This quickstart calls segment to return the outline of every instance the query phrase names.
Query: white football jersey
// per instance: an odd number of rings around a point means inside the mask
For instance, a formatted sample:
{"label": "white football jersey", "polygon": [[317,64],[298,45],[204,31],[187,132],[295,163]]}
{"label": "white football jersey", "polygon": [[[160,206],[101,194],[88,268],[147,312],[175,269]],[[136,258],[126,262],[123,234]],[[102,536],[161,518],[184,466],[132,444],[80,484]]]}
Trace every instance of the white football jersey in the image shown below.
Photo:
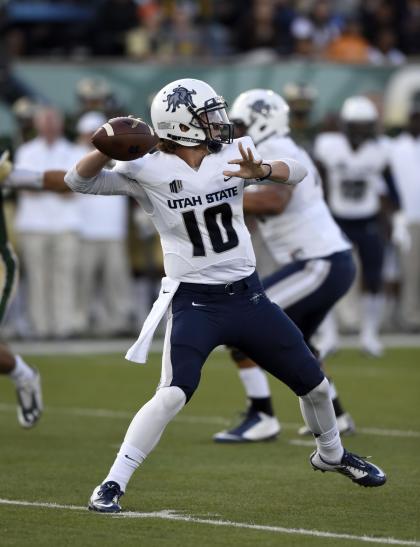
{"label": "white football jersey", "polygon": [[112,171],[104,170],[90,182],[79,185],[74,170],[66,175],[66,180],[73,190],[93,194],[121,194],[130,195],[140,203],[153,222],[160,236],[164,259],[165,272],[168,277],[179,281],[196,283],[217,284],[235,281],[251,275],[255,269],[255,257],[249,233],[243,219],[243,195],[245,180],[236,177],[228,178],[223,175],[223,170],[234,170],[235,166],[227,165],[230,160],[239,158],[238,142],[242,142],[245,148],[251,148],[257,159],[259,156],[251,139],[244,137],[224,146],[220,152],[205,156],[199,168],[195,170],[176,155],[156,152],[134,161],[117,163]]}
{"label": "white football jersey", "polygon": [[[289,203],[281,214],[262,218],[258,222],[259,229],[270,252],[278,264],[285,264],[295,260],[300,260],[323,257],[352,248],[333,219],[324,199],[321,181],[316,168],[309,156],[303,148],[298,147],[291,138],[274,135],[260,143],[257,147],[258,153],[266,160],[278,157],[286,157],[294,159],[306,167],[308,174],[294,189]],[[248,190],[252,191],[256,187],[252,187]]]}
{"label": "white football jersey", "polygon": [[352,149],[346,135],[339,133],[322,133],[316,138],[314,146],[314,156],[325,166],[327,174],[328,202],[334,216],[345,219],[361,219],[370,217],[378,213],[380,208],[380,195],[386,192],[386,187],[382,174],[388,163],[386,146],[378,139],[373,139],[365,142],[356,150]]}

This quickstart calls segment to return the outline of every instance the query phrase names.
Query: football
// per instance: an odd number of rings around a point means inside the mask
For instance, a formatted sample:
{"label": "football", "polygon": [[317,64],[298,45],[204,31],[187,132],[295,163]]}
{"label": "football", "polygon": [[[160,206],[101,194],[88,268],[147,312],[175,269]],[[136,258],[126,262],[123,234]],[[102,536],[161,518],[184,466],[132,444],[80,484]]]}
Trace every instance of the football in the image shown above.
{"label": "football", "polygon": [[115,117],[104,124],[92,135],[92,143],[99,151],[113,159],[118,160],[127,161],[136,159],[144,155],[154,147],[158,143],[159,139],[152,127],[139,118],[129,117]]}

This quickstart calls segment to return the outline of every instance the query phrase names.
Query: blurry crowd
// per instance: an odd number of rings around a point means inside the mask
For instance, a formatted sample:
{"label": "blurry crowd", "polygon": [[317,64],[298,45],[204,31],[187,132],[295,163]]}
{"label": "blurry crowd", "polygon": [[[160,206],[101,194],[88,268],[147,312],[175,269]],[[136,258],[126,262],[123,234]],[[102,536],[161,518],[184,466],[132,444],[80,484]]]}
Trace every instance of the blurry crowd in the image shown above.
{"label": "blurry crowd", "polygon": [[[120,196],[107,197],[22,191],[9,194],[7,209],[13,242],[21,262],[21,280],[18,296],[12,306],[6,326],[7,335],[38,339],[132,335],[137,333],[153,302],[163,271],[159,242],[150,220],[131,199]],[[78,109],[71,118],[64,118],[63,113],[50,106],[38,105],[24,96],[14,103],[13,110],[19,129],[12,144],[15,166],[39,171],[68,169],[91,148],[91,135],[109,117],[126,114],[107,81],[101,78],[84,78],[77,83]],[[396,185],[401,195],[401,204],[411,235],[411,248],[403,253],[388,240],[382,281],[387,304],[381,327],[393,331],[420,332],[420,184],[420,106],[414,103],[405,127],[401,127],[397,137],[381,137],[388,154]],[[338,115],[332,113],[319,124],[314,126],[312,115],[318,92],[308,84],[290,82],[280,91],[290,106],[290,124],[292,137],[312,154],[314,143],[320,134],[343,131]],[[351,332],[358,324],[357,307],[358,291],[356,283],[352,297],[354,303],[342,305],[341,327]]]}
{"label": "blurry crowd", "polygon": [[10,56],[21,57],[60,55],[86,57],[93,55],[125,57],[141,61],[168,62],[174,58],[187,59],[197,57],[210,60],[218,60],[235,55],[252,55],[257,60],[269,60],[281,57],[294,56],[298,58],[354,63],[390,64],[395,65],[403,63],[407,56],[420,55],[420,0],[277,0],[134,0],[47,0],[36,2],[29,0],[2,0],[0,27]]}
{"label": "blurry crowd", "polygon": [[[123,336],[136,332],[144,319],[155,297],[155,287],[162,274],[160,253],[153,226],[136,204],[124,196],[91,196],[30,191],[9,194],[6,207],[10,219],[11,235],[21,263],[21,280],[18,296],[12,306],[5,329],[9,336],[21,336],[37,339],[65,339],[83,336]],[[24,96],[15,102],[13,109],[18,127],[12,147],[15,165],[32,171],[67,170],[92,148],[91,139],[94,132],[109,118],[124,113],[121,106],[117,104],[106,80],[86,78],[79,81],[76,90],[79,108],[71,118],[65,118],[62,112],[50,105],[36,104]]]}

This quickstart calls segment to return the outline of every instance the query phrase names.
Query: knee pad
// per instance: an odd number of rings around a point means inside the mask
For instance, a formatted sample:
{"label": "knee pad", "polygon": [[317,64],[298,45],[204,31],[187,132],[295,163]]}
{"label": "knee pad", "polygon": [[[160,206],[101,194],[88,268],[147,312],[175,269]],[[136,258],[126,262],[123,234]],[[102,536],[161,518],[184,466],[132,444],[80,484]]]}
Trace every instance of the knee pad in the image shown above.
{"label": "knee pad", "polygon": [[154,397],[157,403],[159,403],[166,412],[173,413],[177,413],[185,404],[187,399],[186,395],[182,389],[176,386],[161,387],[156,393]]}
{"label": "knee pad", "polygon": [[306,394],[300,397],[303,399],[307,399],[312,402],[320,402],[326,399],[330,398],[330,386],[329,382],[326,377],[318,385]]}

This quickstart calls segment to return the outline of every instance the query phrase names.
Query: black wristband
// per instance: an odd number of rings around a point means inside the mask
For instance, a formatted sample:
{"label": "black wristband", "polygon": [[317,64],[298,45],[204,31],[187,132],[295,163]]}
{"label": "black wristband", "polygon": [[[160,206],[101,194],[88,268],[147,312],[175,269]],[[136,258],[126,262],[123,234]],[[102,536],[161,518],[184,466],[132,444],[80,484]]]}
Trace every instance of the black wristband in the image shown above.
{"label": "black wristband", "polygon": [[269,179],[272,174],[272,165],[269,163],[263,163],[260,165],[265,165],[269,166],[269,170],[268,174],[263,177],[259,178],[254,179],[259,182],[263,181],[267,179]]}

